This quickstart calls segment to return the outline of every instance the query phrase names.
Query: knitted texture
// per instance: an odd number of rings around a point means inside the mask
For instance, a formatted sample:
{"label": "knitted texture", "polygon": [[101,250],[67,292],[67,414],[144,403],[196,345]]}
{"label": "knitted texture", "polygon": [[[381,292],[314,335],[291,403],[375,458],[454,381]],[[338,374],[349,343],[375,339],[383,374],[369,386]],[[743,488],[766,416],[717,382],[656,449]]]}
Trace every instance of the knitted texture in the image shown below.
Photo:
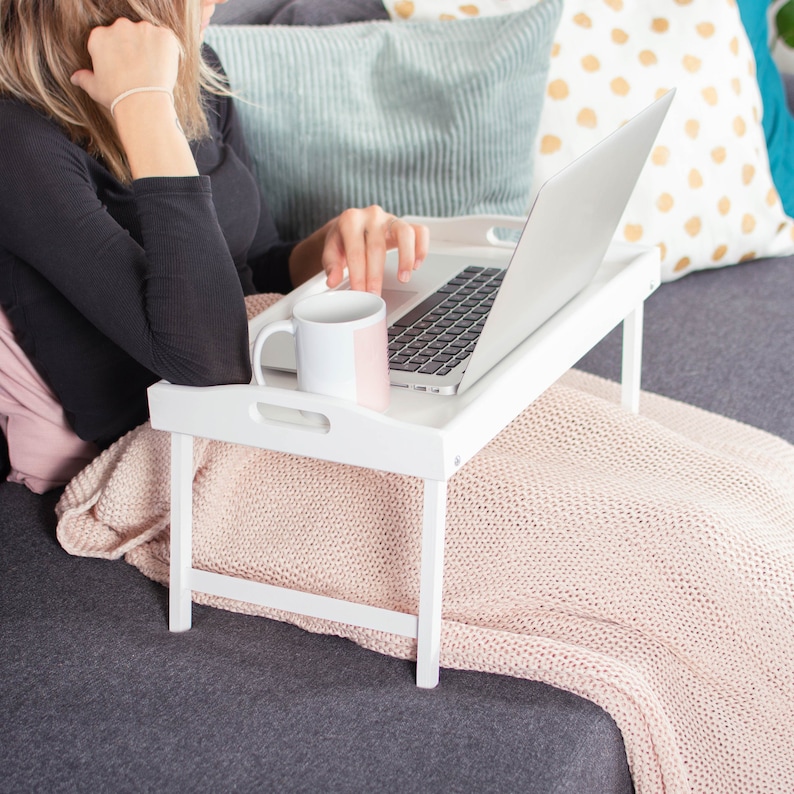
{"label": "knitted texture", "polygon": [[[617,385],[573,370],[538,399],[449,481],[441,659],[442,667],[480,670],[544,681],[590,699],[611,713],[622,732],[637,792],[793,792],[794,766],[789,727],[794,709],[794,449],[782,440],[736,422],[645,392],[640,416],[619,407]],[[194,451],[194,567],[415,614],[418,605],[422,483],[417,479],[200,439]],[[143,425],[116,442],[68,485],[58,506],[58,539],[70,554],[125,559],[159,582],[168,584],[169,436]],[[196,602],[287,621],[311,631],[340,635],[371,649],[402,658],[415,656],[414,640],[195,593]]]}

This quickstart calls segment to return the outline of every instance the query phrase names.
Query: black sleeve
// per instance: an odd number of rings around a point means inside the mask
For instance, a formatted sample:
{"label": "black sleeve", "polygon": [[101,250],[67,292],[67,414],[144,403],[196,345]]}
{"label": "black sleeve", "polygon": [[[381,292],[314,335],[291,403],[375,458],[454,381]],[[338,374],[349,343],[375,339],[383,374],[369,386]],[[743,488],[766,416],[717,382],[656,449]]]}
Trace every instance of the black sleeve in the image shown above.
{"label": "black sleeve", "polygon": [[[120,196],[116,213],[127,213],[131,223],[123,227],[100,199],[97,179],[113,180],[103,169],[92,173],[88,158],[53,125],[28,107],[18,106],[17,112],[0,112],[0,136],[4,150],[0,163],[0,246],[37,271],[103,334],[157,376],[179,384],[204,385],[250,380],[246,315],[241,285],[216,218],[209,180],[205,177],[140,179],[133,183],[132,195],[116,182]],[[102,187],[112,194],[113,184]],[[135,237],[128,229],[137,224]]]}

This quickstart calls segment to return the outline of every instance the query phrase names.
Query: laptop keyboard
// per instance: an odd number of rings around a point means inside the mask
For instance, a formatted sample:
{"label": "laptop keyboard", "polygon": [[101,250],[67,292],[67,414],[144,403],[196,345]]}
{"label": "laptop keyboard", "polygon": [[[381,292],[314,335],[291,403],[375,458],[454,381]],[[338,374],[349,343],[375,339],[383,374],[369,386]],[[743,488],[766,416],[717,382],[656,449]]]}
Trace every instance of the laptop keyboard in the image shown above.
{"label": "laptop keyboard", "polygon": [[471,266],[464,270],[398,320],[388,329],[390,370],[445,375],[471,355],[506,271],[502,269]]}

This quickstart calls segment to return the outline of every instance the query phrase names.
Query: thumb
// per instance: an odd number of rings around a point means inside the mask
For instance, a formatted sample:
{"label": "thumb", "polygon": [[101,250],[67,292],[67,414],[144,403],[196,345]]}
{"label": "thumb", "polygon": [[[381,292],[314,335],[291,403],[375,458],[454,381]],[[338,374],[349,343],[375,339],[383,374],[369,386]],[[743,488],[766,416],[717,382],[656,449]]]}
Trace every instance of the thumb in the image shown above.
{"label": "thumb", "polygon": [[89,69],[81,69],[74,72],[70,78],[70,82],[77,87],[81,89],[95,102],[106,107],[110,106],[110,100],[105,98],[102,94],[101,88],[97,84],[97,80],[93,71]]}
{"label": "thumb", "polygon": [[88,69],[81,69],[76,71],[71,75],[70,80],[72,84],[85,90],[93,77],[93,72]]}
{"label": "thumb", "polygon": [[326,282],[328,287],[332,288],[338,286],[342,281],[344,277],[344,271],[345,267],[344,258],[336,255],[332,256],[323,256],[323,265],[326,275]]}

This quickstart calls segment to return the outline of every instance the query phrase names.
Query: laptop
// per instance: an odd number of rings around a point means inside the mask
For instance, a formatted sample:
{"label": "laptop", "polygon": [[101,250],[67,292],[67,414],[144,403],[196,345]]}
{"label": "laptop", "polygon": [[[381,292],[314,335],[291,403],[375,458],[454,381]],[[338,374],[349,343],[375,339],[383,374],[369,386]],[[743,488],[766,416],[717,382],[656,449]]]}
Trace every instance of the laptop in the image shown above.
{"label": "laptop", "polygon": [[[507,266],[500,256],[490,261],[458,254],[431,253],[406,285],[396,279],[396,267],[387,267],[382,294],[386,302],[391,384],[398,387],[441,395],[462,394],[588,285],[600,266],[676,91],[672,89],[544,183],[538,192]],[[294,371],[294,352],[289,335],[274,334],[263,349],[262,366]]]}

